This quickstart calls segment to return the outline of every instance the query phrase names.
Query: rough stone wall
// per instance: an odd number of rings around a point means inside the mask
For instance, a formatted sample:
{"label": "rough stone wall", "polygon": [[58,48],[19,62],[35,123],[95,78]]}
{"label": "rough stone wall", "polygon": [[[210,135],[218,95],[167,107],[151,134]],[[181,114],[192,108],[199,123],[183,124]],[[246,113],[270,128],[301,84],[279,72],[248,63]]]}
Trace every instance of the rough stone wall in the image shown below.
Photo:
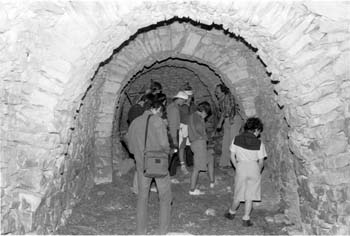
{"label": "rough stone wall", "polygon": [[[290,127],[287,135],[289,148],[292,152],[296,168],[300,209],[303,228],[306,233],[349,234],[349,179],[349,160],[350,78],[348,65],[349,59],[349,4],[342,2],[258,2],[205,0],[201,1],[151,1],[61,2],[1,1],[0,24],[1,102],[0,106],[1,130],[1,182],[2,232],[22,233],[30,231],[33,215],[52,186],[47,184],[59,180],[54,174],[64,161],[64,155],[67,151],[73,118],[99,64],[111,55],[113,49],[117,48],[140,28],[177,16],[190,18],[208,25],[213,22],[242,37],[253,46],[258,49],[257,53],[267,66],[267,70],[272,73],[272,79],[281,82],[273,86],[278,93],[276,101],[280,106],[284,106],[283,112]],[[117,71],[121,76],[110,83],[118,88],[123,81],[126,71],[122,69]],[[181,30],[171,39],[171,45],[182,37]],[[101,139],[110,147],[110,137],[100,136],[95,139]],[[193,45],[199,37],[192,35],[188,45]],[[198,52],[191,47],[183,47],[186,52],[193,53]],[[235,82],[234,78],[224,77],[228,85]],[[104,100],[116,99],[115,94],[110,97],[103,94]],[[113,113],[115,107],[99,107]],[[103,126],[96,131],[109,135]],[[126,66],[139,70],[135,64]],[[116,63],[124,64],[122,59]],[[25,211],[30,208],[30,214]]]}
{"label": "rough stone wall", "polygon": [[68,149],[63,162],[55,174],[53,185],[42,200],[41,206],[35,215],[35,223],[34,227],[38,234],[49,234],[54,232],[58,226],[64,224],[71,213],[74,205],[86,197],[88,192],[95,183],[94,178],[96,169],[95,156],[95,144],[94,142],[96,119],[97,114],[93,112],[100,106],[100,100],[99,89],[103,81],[102,71],[94,77],[95,84],[88,89],[78,108],[74,117],[74,122],[71,128],[73,131],[68,143]]}

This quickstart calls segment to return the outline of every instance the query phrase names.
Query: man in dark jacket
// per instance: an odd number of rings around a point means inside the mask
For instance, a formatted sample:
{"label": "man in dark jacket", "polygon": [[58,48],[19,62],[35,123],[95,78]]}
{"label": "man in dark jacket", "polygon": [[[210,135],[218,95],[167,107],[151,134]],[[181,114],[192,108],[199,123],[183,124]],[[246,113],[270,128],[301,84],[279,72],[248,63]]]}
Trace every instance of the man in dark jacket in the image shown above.
{"label": "man in dark jacket", "polygon": [[[143,167],[144,162],[143,157],[145,139],[146,125],[148,116],[150,116],[148,127],[147,142],[147,150],[162,151],[169,153],[170,150],[166,126],[161,117],[164,108],[159,101],[154,101],[151,105],[150,109],[146,110],[143,114],[135,119],[131,124],[128,131],[128,144],[130,152],[134,154],[136,162],[136,166],[138,181],[138,192],[136,225],[137,224],[136,234],[147,234],[147,220],[148,214],[147,214],[149,190],[152,179],[144,176]],[[158,188],[160,203],[160,208],[159,219],[160,227],[159,234],[167,234],[170,221],[170,215],[172,198],[170,177],[169,174],[167,176],[160,178],[154,178]]]}

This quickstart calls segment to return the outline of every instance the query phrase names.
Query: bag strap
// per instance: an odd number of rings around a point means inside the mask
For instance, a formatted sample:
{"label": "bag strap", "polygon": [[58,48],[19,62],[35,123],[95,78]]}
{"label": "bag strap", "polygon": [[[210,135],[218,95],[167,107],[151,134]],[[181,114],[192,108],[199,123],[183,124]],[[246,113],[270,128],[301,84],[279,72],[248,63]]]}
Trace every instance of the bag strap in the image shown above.
{"label": "bag strap", "polygon": [[148,128],[149,124],[149,120],[152,115],[149,115],[147,118],[146,124],[145,135],[144,145],[143,158],[143,170],[144,174],[146,170],[145,169],[145,161],[146,163],[145,159],[145,155],[144,154],[146,150],[147,140]]}
{"label": "bag strap", "polygon": [[146,149],[147,142],[148,128],[149,124],[149,120],[152,115],[150,115],[147,117],[146,126],[145,132],[144,147],[144,152]]}

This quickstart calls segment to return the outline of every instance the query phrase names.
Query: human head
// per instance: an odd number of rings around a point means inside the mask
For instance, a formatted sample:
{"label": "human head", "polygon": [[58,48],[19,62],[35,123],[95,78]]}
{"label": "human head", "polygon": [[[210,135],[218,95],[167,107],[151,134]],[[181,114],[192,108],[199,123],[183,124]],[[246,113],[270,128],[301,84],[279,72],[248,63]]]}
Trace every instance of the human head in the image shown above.
{"label": "human head", "polygon": [[205,118],[210,116],[212,112],[211,111],[211,107],[209,102],[205,101],[204,101],[200,103],[199,103],[197,107],[197,111],[201,113],[202,117]]}
{"label": "human head", "polygon": [[217,98],[221,98],[222,96],[226,96],[225,95],[230,93],[230,91],[228,87],[223,84],[219,84],[217,85],[216,86],[215,91],[215,95]]}
{"label": "human head", "polygon": [[162,86],[159,82],[155,81],[152,81],[151,88],[151,93],[153,94],[157,94],[162,92]]}
{"label": "human head", "polygon": [[186,101],[188,99],[188,95],[184,92],[183,91],[179,91],[174,97],[175,98],[173,98],[178,105],[183,105]]}
{"label": "human head", "polygon": [[165,108],[163,104],[161,102],[157,100],[153,100],[150,106],[149,110],[154,114],[161,114],[163,113]]}
{"label": "human head", "polygon": [[159,94],[158,92],[155,96],[155,100],[159,101],[164,105],[166,105],[167,101],[167,98],[165,94],[161,92]]}
{"label": "human head", "polygon": [[258,133],[255,135],[258,136],[263,130],[263,124],[261,120],[259,118],[255,117],[252,117],[248,118],[244,126],[244,130],[256,134],[254,133]]}
{"label": "human head", "polygon": [[181,91],[183,91],[189,96],[193,96],[193,89],[190,85],[188,81],[181,89]]}
{"label": "human head", "polygon": [[139,102],[141,106],[142,105],[145,109],[146,110],[148,110],[150,107],[152,102],[154,101],[155,97],[153,94],[149,93],[150,94],[144,94],[141,98]]}

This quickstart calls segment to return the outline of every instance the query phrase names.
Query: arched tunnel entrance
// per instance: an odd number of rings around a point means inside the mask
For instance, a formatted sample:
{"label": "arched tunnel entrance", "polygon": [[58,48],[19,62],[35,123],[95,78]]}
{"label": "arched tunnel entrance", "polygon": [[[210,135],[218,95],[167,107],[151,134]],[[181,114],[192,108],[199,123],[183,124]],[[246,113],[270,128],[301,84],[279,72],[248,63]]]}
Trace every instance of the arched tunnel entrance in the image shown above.
{"label": "arched tunnel entrance", "polygon": [[[279,107],[274,100],[276,95],[273,89],[274,82],[272,81],[264,63],[255,54],[256,50],[241,38],[224,30],[216,24],[211,26],[195,23],[190,19],[174,19],[153,25],[141,30],[113,54],[96,75],[104,79],[104,84],[98,92],[102,98],[107,97],[106,102],[102,102],[96,125],[99,132],[95,133],[95,157],[97,161],[95,181],[99,183],[108,182],[125,174],[130,167],[130,157],[120,141],[127,130],[126,116],[131,105],[149,86],[151,80],[159,82],[163,85],[163,91],[170,100],[185,83],[189,83],[194,90],[196,104],[202,101],[209,101],[214,109],[218,106],[214,93],[216,84],[223,83],[230,88],[231,92],[236,98],[236,102],[241,108],[240,113],[243,118],[250,116],[259,116],[265,124],[264,141],[269,148],[269,157],[266,163],[266,176],[268,184],[274,186],[267,190],[276,189],[274,200],[278,199],[276,205],[296,204],[292,195],[280,202],[280,191],[282,190],[280,173],[274,171],[283,159],[288,160],[290,153],[286,146],[288,126]],[[122,83],[118,90],[113,90],[113,84],[120,75],[118,73],[128,67],[128,72],[122,79]],[[291,215],[296,221],[300,213],[295,210]],[[114,120],[107,124],[105,120]],[[128,64],[137,65],[136,67],[128,66]],[[294,176],[294,169],[289,169]],[[112,104],[116,104],[112,112]],[[212,126],[216,126],[215,119]]]}
{"label": "arched tunnel entrance", "polygon": [[243,116],[259,116],[265,124],[263,137],[268,154],[265,176],[276,193],[284,214],[300,232],[314,234],[349,234],[349,135],[349,57],[347,5],[300,3],[286,3],[271,2],[251,3],[227,1],[183,2],[170,1],[166,3],[152,2],[96,2],[82,3],[71,1],[52,3],[27,2],[22,4],[6,3],[0,13],[5,12],[3,19],[10,24],[0,24],[1,40],[6,46],[0,48],[6,57],[0,61],[5,68],[1,75],[3,84],[1,122],[1,166],[1,233],[53,233],[68,220],[73,208],[86,197],[93,186],[111,183],[123,174],[124,163],[129,157],[119,141],[125,129],[125,114],[129,106],[128,96],[136,94],[153,79],[162,83],[169,98],[187,81],[195,89],[196,101],[210,99],[215,108],[214,88],[217,83],[224,83],[236,97]]}

